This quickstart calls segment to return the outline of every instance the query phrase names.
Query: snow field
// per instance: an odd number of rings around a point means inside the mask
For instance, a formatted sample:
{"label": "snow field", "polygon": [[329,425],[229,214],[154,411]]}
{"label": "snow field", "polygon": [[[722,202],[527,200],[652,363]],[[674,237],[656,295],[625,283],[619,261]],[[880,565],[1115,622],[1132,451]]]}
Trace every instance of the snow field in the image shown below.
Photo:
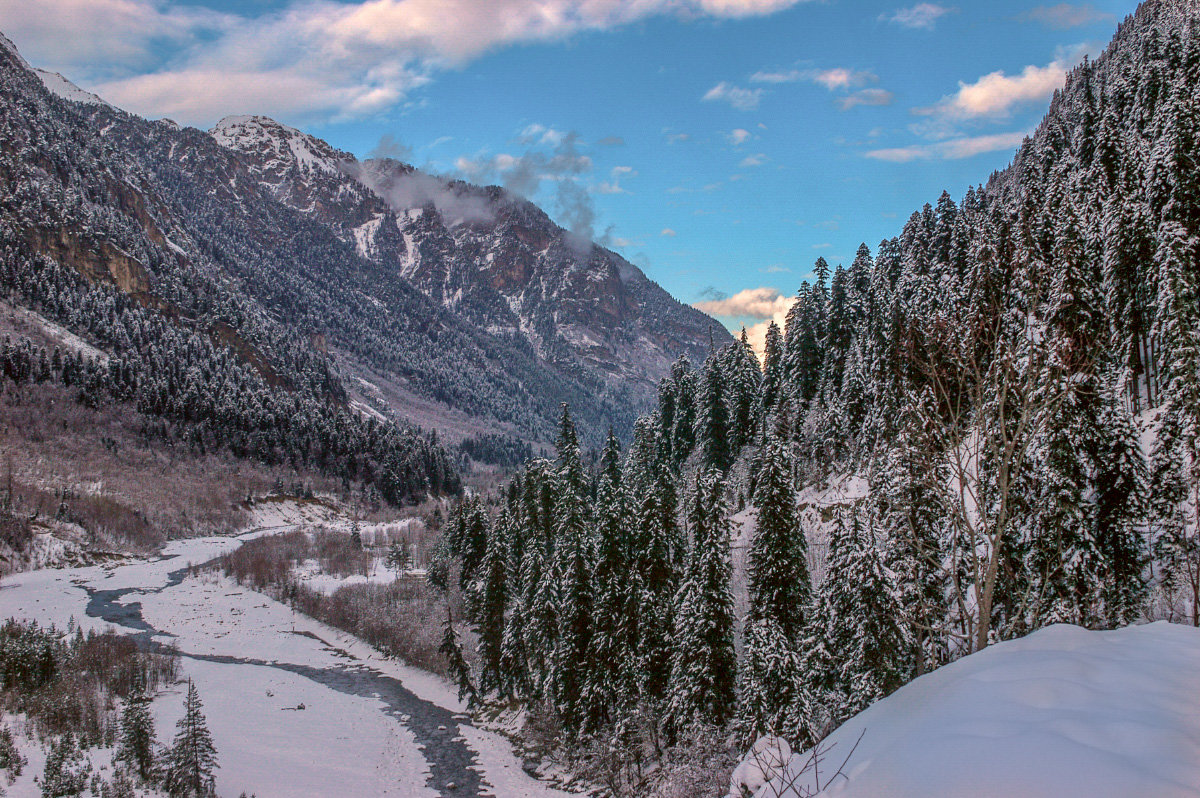
{"label": "snow field", "polygon": [[[756,798],[797,798],[814,794],[842,798],[1155,798],[1196,798],[1200,788],[1200,629],[1161,622],[1100,633],[1066,625],[1050,626],[1021,639],[999,643],[917,679],[845,723],[820,745],[825,754],[819,794],[811,772],[801,773],[811,752],[793,755],[786,773],[757,789]],[[862,736],[847,765],[844,778],[829,779]]]}

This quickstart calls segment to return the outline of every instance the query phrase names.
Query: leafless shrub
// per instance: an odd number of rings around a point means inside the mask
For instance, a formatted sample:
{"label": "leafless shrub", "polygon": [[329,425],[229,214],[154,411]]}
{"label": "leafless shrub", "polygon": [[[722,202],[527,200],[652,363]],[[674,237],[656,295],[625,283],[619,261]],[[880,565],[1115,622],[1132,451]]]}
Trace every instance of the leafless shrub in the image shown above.
{"label": "leafless shrub", "polygon": [[[840,778],[847,779],[845,769],[858,747],[865,733],[865,728],[841,760],[835,758],[836,744],[820,743],[813,747],[806,758],[797,764],[798,757],[793,757],[791,762],[781,764],[775,761],[765,760],[759,763],[764,771],[775,774],[764,786],[763,793],[764,798],[814,798]],[[831,773],[827,764],[839,761],[837,768]]]}
{"label": "leafless shrub", "polygon": [[731,774],[738,761],[738,752],[726,730],[713,727],[700,727],[683,736],[679,743],[666,751],[644,794],[649,798],[719,798],[724,795]]}
{"label": "leafless shrub", "polygon": [[374,559],[372,554],[352,544],[351,539],[343,534],[322,529],[314,536],[312,544],[313,555],[318,561],[323,572],[342,578],[354,575],[368,576]]}
{"label": "leafless shrub", "polygon": [[220,565],[225,575],[231,576],[240,584],[245,584],[260,591],[286,582],[293,565],[308,558],[312,546],[306,532],[297,530],[249,541],[220,559]]}
{"label": "leafless shrub", "polygon": [[310,559],[318,559],[323,571],[342,577],[369,573],[373,555],[354,547],[346,534],[322,530],[312,535],[300,530],[251,540],[218,562],[222,570],[237,581],[273,595],[313,618],[354,635],[382,651],[411,665],[442,675],[447,675],[447,664],[439,649],[442,637],[441,620],[446,614],[445,599],[422,577],[403,576],[386,585],[364,584],[342,586],[329,596],[300,584],[290,575],[294,566]]}
{"label": "leafless shrub", "polygon": [[445,601],[422,577],[403,577],[387,585],[365,584],[343,586],[328,596],[306,587],[294,584],[290,586],[287,596],[295,608],[324,623],[352,634],[370,644],[389,656],[393,656],[410,665],[444,676],[449,676],[445,657],[439,652],[442,636],[441,619],[445,617]]}

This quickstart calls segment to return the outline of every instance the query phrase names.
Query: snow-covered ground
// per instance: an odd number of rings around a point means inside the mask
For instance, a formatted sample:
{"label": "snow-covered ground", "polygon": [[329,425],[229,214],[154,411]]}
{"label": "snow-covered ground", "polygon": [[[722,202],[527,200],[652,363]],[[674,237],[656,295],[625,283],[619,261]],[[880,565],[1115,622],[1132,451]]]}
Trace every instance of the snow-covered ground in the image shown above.
{"label": "snow-covered ground", "polygon": [[[794,798],[816,795],[845,798],[1178,798],[1200,796],[1200,629],[1162,622],[1101,633],[1064,625],[1048,627],[1022,639],[1001,643],[923,676],[851,719],[824,741],[819,793],[811,771],[801,773],[811,752],[794,755],[787,772],[759,788],[755,798]],[[844,778],[832,776],[848,755]]]}
{"label": "snow-covered ground", "polygon": [[[295,613],[289,608],[213,574],[188,577],[187,565],[202,563],[236,548],[244,539],[292,528],[295,508],[275,507],[259,518],[278,521],[237,538],[204,538],[173,542],[161,558],[109,567],[97,566],[16,574],[0,582],[0,617],[26,618],[65,626],[72,617],[85,628],[114,628],[156,643],[175,642],[182,655],[182,672],[197,684],[219,754],[218,790],[221,795],[255,794],[272,798],[295,796],[565,796],[525,773],[506,739],[471,726],[450,685],[440,678],[385,658],[358,640]],[[153,704],[160,741],[169,741],[182,710],[184,687],[178,685],[159,694]],[[15,795],[41,771],[32,764],[9,794]]]}

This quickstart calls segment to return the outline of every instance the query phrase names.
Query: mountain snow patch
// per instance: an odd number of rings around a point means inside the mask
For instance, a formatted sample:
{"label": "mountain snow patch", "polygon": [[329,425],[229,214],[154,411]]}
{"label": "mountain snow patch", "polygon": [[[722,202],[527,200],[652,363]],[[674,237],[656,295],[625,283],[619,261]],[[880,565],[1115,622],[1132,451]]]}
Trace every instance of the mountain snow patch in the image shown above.
{"label": "mountain snow patch", "polygon": [[69,101],[93,105],[113,106],[94,93],[81,89],[59,73],[49,71],[38,68],[32,69],[48,90],[59,97]]}

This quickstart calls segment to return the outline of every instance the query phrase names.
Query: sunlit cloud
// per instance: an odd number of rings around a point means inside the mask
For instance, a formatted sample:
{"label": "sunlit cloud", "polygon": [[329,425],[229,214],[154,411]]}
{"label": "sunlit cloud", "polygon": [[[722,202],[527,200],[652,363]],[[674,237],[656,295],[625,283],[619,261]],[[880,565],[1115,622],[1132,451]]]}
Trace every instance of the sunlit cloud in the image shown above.
{"label": "sunlit cloud", "polygon": [[1057,59],[1043,67],[1028,65],[1017,75],[1007,75],[1002,71],[996,71],[983,76],[971,83],[960,82],[958,91],[931,107],[914,109],[915,113],[922,115],[936,115],[957,119],[1006,116],[1018,105],[1045,100],[1064,85],[1069,62],[1064,59]]}
{"label": "sunlit cloud", "polygon": [[[427,0],[369,0],[348,3],[331,0],[296,0],[281,8],[257,15],[218,12],[191,5],[169,5],[159,0],[40,0],[0,4],[0,26],[34,63],[64,72],[123,108],[150,116],[169,116],[188,124],[207,125],[228,114],[251,112],[314,119],[341,119],[369,115],[407,102],[414,90],[429,83],[440,70],[459,67],[489,52],[514,45],[562,40],[584,32],[613,30],[656,16],[740,18],[768,15],[795,6],[800,0]],[[727,99],[738,107],[757,101],[750,95],[733,94]]]}
{"label": "sunlit cloud", "polygon": [[757,287],[743,290],[731,296],[717,299],[713,299],[695,303],[696,308],[711,315],[728,318],[770,319],[782,310],[785,314],[793,302],[790,298],[782,295],[777,289],[770,287]]}

